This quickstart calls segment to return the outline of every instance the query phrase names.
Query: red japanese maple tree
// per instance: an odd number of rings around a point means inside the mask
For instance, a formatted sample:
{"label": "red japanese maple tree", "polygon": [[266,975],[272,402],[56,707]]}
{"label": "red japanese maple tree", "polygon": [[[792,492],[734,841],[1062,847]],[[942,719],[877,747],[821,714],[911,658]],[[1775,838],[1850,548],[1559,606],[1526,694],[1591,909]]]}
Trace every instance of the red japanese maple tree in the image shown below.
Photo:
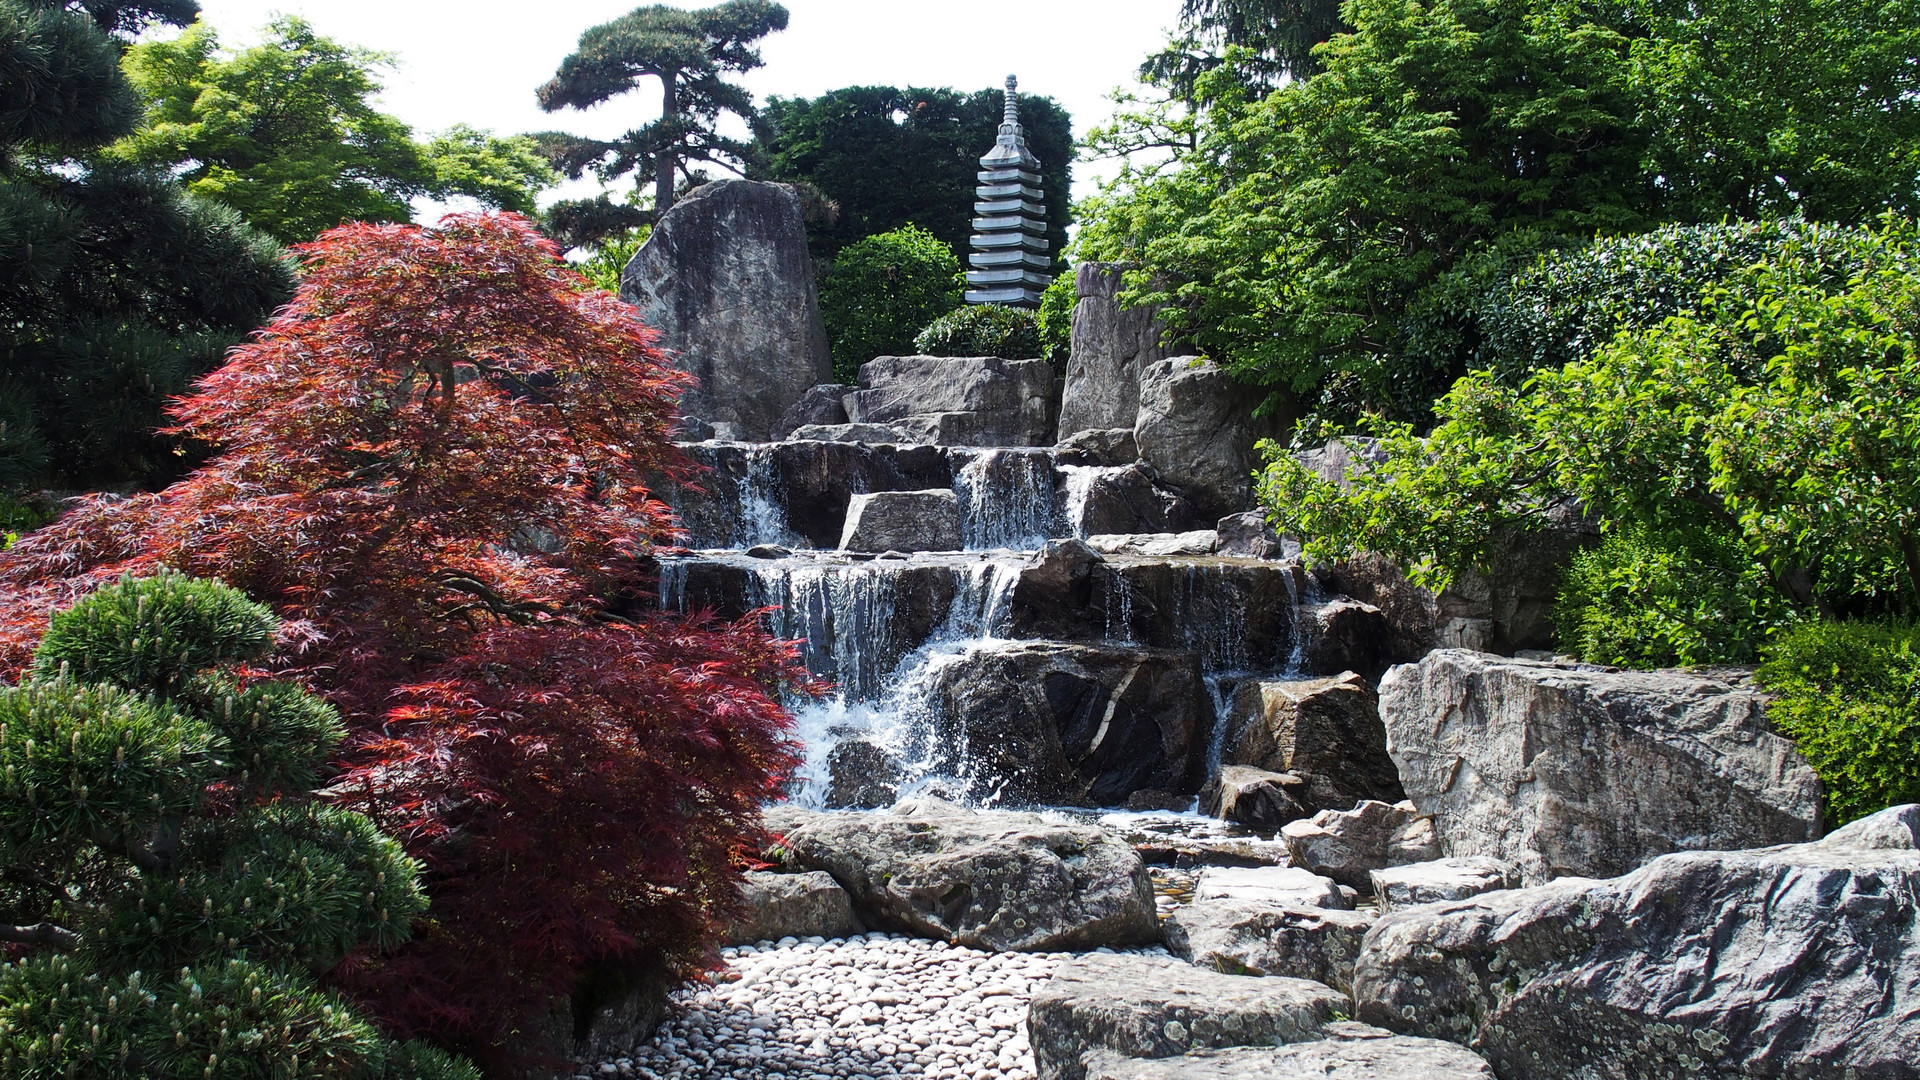
{"label": "red japanese maple tree", "polygon": [[0,556],[0,665],[18,670],[49,612],[117,576],[165,567],[226,581],[276,608],[289,627],[286,672],[326,695],[348,717],[357,737],[333,795],[371,814],[427,862],[432,921],[397,955],[352,958],[332,979],[396,1027],[502,1067],[561,998],[598,971],[656,956],[683,966],[702,956],[733,897],[732,855],[757,839],[758,809],[794,763],[780,691],[806,682],[792,650],[754,624],[642,611],[632,600],[649,586],[643,556],[675,535],[672,512],[648,494],[648,477],[689,474],[669,435],[686,378],[670,368],[632,308],[588,285],[523,218],[505,214],[451,216],[438,227],[344,225],[303,248],[305,278],[295,301],[172,409],[179,430],[219,448],[211,463],[158,495],[94,497]]}

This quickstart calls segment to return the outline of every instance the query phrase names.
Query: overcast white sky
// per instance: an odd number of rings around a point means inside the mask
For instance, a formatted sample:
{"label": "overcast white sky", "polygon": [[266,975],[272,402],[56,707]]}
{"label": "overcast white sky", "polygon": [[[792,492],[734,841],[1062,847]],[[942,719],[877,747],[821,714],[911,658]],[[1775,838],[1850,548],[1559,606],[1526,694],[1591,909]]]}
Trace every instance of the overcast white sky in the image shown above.
{"label": "overcast white sky", "polygon": [[[1108,92],[1126,83],[1176,20],[1180,0],[974,0],[784,0],[791,14],[790,28],[763,42],[764,67],[744,80],[757,96],[811,96],[848,85],[949,86],[970,91],[997,85],[1010,73],[1020,76],[1022,91],[1052,97],[1073,115],[1077,136],[1109,117]],[[583,30],[640,6],[629,0],[201,0],[203,16],[229,47],[253,42],[258,28],[276,13],[298,14],[335,39],[396,54],[401,67],[388,75],[383,106],[424,134],[462,122],[504,133],[559,129],[597,137],[614,136],[651,117],[654,105],[636,94],[585,113],[542,114],[533,93],[572,49]],[[1102,165],[1076,164],[1076,195],[1086,195]]]}

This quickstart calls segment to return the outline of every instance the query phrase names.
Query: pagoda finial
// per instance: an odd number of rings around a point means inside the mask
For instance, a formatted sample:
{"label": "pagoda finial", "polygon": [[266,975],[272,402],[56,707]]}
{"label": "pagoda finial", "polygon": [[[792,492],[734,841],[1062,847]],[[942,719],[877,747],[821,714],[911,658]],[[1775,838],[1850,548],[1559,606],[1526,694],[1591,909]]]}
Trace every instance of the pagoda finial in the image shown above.
{"label": "pagoda finial", "polygon": [[1009,125],[1018,128],[1017,76],[1011,74],[1006,77],[1005,88],[1005,108],[1003,125]]}

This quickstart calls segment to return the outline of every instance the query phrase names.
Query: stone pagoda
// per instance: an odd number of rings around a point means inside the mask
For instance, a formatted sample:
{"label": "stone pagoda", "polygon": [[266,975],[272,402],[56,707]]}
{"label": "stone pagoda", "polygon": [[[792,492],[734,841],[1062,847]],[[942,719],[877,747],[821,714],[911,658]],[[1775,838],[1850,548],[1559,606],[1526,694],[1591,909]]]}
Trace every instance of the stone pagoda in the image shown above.
{"label": "stone pagoda", "polygon": [[972,237],[966,301],[971,304],[1037,305],[1052,279],[1047,272],[1051,268],[1041,165],[1028,148],[1018,118],[1017,79],[1007,77],[1005,115],[995,146],[981,159]]}

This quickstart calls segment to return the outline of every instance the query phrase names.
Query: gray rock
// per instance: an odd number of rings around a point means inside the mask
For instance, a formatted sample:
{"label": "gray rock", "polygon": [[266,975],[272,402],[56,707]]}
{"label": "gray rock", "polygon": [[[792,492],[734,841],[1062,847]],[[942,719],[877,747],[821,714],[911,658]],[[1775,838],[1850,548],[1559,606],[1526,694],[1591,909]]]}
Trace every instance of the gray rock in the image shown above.
{"label": "gray rock", "polygon": [[1226,714],[1222,762],[1300,776],[1305,783],[1300,799],[1305,816],[1324,810],[1346,810],[1367,799],[1394,803],[1404,798],[1396,767],[1386,751],[1386,739],[1374,691],[1359,675],[1349,670],[1331,678],[1304,680],[1247,680],[1234,689]]}
{"label": "gray rock", "polygon": [[1141,370],[1168,355],[1161,343],[1165,332],[1155,307],[1122,308],[1117,297],[1124,287],[1121,267],[1113,264],[1083,263],[1076,269],[1076,303],[1072,320],[1071,343],[1060,415],[1062,431],[1133,427],[1138,409]]}
{"label": "gray rock", "polygon": [[1390,630],[1383,612],[1372,605],[1341,597],[1319,603],[1302,605],[1302,628],[1306,641],[1303,651],[1307,669],[1316,672],[1356,671],[1370,680],[1377,680],[1392,663],[1388,648]]}
{"label": "gray rock", "polygon": [[1051,369],[1044,360],[910,356],[877,358],[860,368],[861,389],[845,396],[849,420],[856,424],[882,424],[894,427],[914,441],[940,445],[991,446],[1049,446]]}
{"label": "gray rock", "polygon": [[805,425],[794,428],[787,437],[794,441],[813,441],[864,444],[891,444],[912,443],[916,441],[904,437],[902,433],[891,426],[875,424],[853,424],[843,423],[831,425]]}
{"label": "gray rock", "polygon": [[790,557],[793,553],[792,549],[780,545],[760,544],[747,549],[747,555],[752,558],[772,560]]}
{"label": "gray rock", "polygon": [[1180,489],[1208,521],[1252,508],[1252,473],[1262,464],[1254,448],[1260,438],[1278,436],[1284,425],[1252,416],[1262,392],[1237,382],[1214,363],[1194,357],[1181,357],[1152,363],[1142,370],[1135,435],[1140,454],[1155,466],[1164,481]]}
{"label": "gray rock", "polygon": [[1389,673],[1380,690],[1389,747],[1410,798],[1435,824],[1443,850],[1450,856],[1482,855],[1514,862],[1529,884],[1564,875],[1609,876],[1633,870],[1658,854],[1684,849],[1734,849],[1805,840],[1820,834],[1821,785],[1790,742],[1770,730],[1759,693],[1685,673],[1620,672],[1509,659],[1459,650],[1443,650]]}
{"label": "gray rock", "polygon": [[1293,455],[1295,460],[1322,479],[1345,490],[1351,490],[1353,478],[1371,471],[1372,467],[1384,460],[1386,455],[1379,447],[1377,440],[1366,438],[1334,439],[1321,446],[1297,452]]}
{"label": "gray rock", "polygon": [[1210,708],[1197,658],[1190,653],[1119,646],[1009,640],[982,644],[941,669],[929,690],[944,743],[965,750],[969,773],[983,794],[995,791],[1010,801],[1062,805],[1123,806],[1134,791],[1194,790],[1205,747],[1203,735]]}
{"label": "gray rock", "polygon": [[849,422],[843,398],[858,387],[835,384],[821,384],[808,389],[796,403],[785,412],[775,426],[773,435],[777,439],[791,438],[789,433],[803,427],[844,425]]}
{"label": "gray rock", "polygon": [[[1416,829],[1418,816],[1411,803],[1390,804],[1368,799],[1349,811],[1322,811],[1308,820],[1291,822],[1279,834],[1289,848],[1294,864],[1358,890],[1371,889],[1371,871],[1385,868],[1393,857],[1423,854],[1403,842],[1405,835]],[[1428,858],[1439,857],[1435,851]]]}
{"label": "gray rock", "polygon": [[1201,871],[1196,882],[1195,893],[1196,900],[1226,900],[1260,903],[1277,907],[1323,908],[1350,910],[1352,905],[1334,881],[1299,867],[1210,867]]}
{"label": "gray rock", "polygon": [[728,944],[745,944],[763,941],[776,941],[784,937],[844,937],[866,931],[855,914],[849,897],[830,875],[822,872],[795,873],[749,872],[744,875],[741,895],[749,917],[729,930]]}
{"label": "gray rock", "polygon": [[1312,981],[1280,977],[1255,978],[1222,974],[1168,958],[1132,955],[1097,954],[1066,961],[1032,995],[1028,1025],[1039,1080],[1083,1080],[1082,1055],[1103,1049],[1131,1058],[1167,1058],[1204,1048],[1295,1043],[1320,1038],[1322,1028],[1347,1008],[1347,998],[1327,986]]}
{"label": "gray rock", "polygon": [[1192,531],[1202,524],[1185,498],[1158,485],[1148,470],[1137,464],[1103,467],[1065,468],[1062,498],[1067,525],[1078,535],[1089,536]]}
{"label": "gray rock", "polygon": [[842,550],[867,552],[902,551],[955,551],[962,547],[959,506],[956,494],[950,488],[919,491],[861,494],[852,496],[839,546]]}
{"label": "gray rock", "polygon": [[1306,780],[1293,774],[1268,771],[1240,765],[1224,765],[1201,790],[1199,804],[1201,813],[1263,832],[1273,832],[1288,822],[1307,816],[1310,812],[1302,804],[1301,799],[1308,785]]}
{"label": "gray rock", "polygon": [[1225,556],[1249,558],[1276,559],[1298,554],[1298,544],[1291,553],[1261,511],[1251,511],[1224,517],[1217,523],[1216,530],[1219,536],[1218,553]]}
{"label": "gray rock", "polygon": [[1277,906],[1268,902],[1232,899],[1208,899],[1177,907],[1162,922],[1169,952],[1196,965],[1230,974],[1306,978],[1350,993],[1355,964],[1368,930],[1378,917],[1376,913],[1313,907]]}
{"label": "gray rock", "polygon": [[1920,1056],[1920,940],[1914,932],[1920,902],[1920,806],[1891,809],[1817,842],[1750,851],[1670,853],[1623,877],[1602,881],[1574,879],[1389,914],[1371,931],[1356,969],[1358,1018],[1409,1034],[1442,1037],[1475,1046],[1501,1075],[1541,1080],[1629,1077],[1665,1080],[1702,1076],[1891,1080],[1910,1077]]}
{"label": "gray rock", "polygon": [[1090,1054],[1085,1065],[1086,1080],[1495,1080],[1494,1072],[1481,1057],[1457,1045],[1437,1040],[1397,1036],[1388,1030],[1347,1022],[1326,1024],[1321,1039],[1279,1047],[1238,1047],[1194,1051],[1176,1058],[1135,1060],[1105,1050]]}
{"label": "gray rock", "polygon": [[903,774],[900,762],[878,745],[862,738],[847,738],[834,747],[827,759],[828,783],[825,805],[830,809],[869,809],[892,806],[898,799],[900,782]]}
{"label": "gray rock", "polygon": [[1201,557],[1213,554],[1218,541],[1217,534],[1208,529],[1175,534],[1156,533],[1088,536],[1086,542],[1091,548],[1104,555],[1133,555],[1155,557]]}
{"label": "gray rock", "polygon": [[683,411],[711,422],[736,424],[733,436],[755,441],[769,440],[784,414],[812,388],[831,379],[831,359],[817,300],[800,199],[788,185],[724,179],[697,187],[667,212],[623,271],[621,295],[641,309],[643,319],[661,333],[661,345],[672,352],[676,365],[698,377],[700,385],[686,392]]}
{"label": "gray rock", "polygon": [[1464,857],[1438,860],[1391,867],[1373,871],[1371,875],[1372,889],[1382,914],[1416,905],[1467,899],[1484,893],[1518,887],[1519,875],[1515,867],[1500,860],[1481,857]]}
{"label": "gray rock", "polygon": [[[1061,430],[1067,432],[1055,445],[1058,450],[1083,454],[1088,459],[1079,463],[1102,466],[1121,466],[1131,464],[1138,460],[1139,455],[1129,415],[1126,426],[1112,428],[1076,430],[1063,425]],[[1126,403],[1137,407],[1137,387],[1126,399]]]}
{"label": "gray rock", "polygon": [[790,860],[801,868],[827,871],[845,888],[866,925],[992,951],[1055,951],[1141,943],[1159,939],[1150,883],[1143,864],[1128,844],[1106,830],[1084,825],[1048,823],[1035,814],[967,813],[937,801],[898,813],[768,814],[768,828],[782,827]]}

